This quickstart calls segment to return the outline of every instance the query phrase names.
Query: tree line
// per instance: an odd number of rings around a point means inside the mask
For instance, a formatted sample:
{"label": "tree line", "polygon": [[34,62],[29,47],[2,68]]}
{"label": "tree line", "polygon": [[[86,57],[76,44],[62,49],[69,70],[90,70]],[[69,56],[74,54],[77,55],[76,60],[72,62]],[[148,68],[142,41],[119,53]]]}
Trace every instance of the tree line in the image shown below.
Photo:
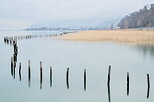
{"label": "tree line", "polygon": [[149,27],[154,26],[154,4],[149,5],[151,6],[147,5],[145,5],[143,9],[141,9],[138,11],[132,13],[124,17],[117,26],[121,28],[122,29],[132,28],[145,27]]}

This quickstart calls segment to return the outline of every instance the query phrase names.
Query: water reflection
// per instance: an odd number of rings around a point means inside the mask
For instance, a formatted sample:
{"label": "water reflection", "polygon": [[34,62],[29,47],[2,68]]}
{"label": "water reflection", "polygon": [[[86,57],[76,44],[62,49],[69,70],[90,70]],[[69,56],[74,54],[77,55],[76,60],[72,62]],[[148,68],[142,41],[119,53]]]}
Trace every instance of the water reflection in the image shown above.
{"label": "water reflection", "polygon": [[19,72],[19,79],[21,82],[21,72]]}
{"label": "water reflection", "polygon": [[110,84],[107,85],[108,91],[108,102],[111,102],[111,98],[110,91]]}
{"label": "water reflection", "polygon": [[14,66],[13,75],[13,76],[15,80],[15,70],[16,68]]}
{"label": "water reflection", "polygon": [[141,52],[143,52],[141,53],[145,56],[149,55],[153,57],[154,57],[154,45],[135,45],[135,49],[136,48]]}
{"label": "water reflection", "polygon": [[42,89],[42,80],[40,78],[40,89]]}
{"label": "water reflection", "polygon": [[[16,68],[16,67],[18,52],[18,50],[17,43],[11,41],[14,48],[13,57],[11,57],[11,74],[15,79],[15,70],[18,70],[14,68]],[[112,85],[112,81],[110,84],[110,77],[111,70],[111,66],[109,66],[108,77],[107,87],[106,88],[105,86],[105,90],[107,88],[108,94],[107,92],[107,95],[109,95],[105,98],[108,98],[108,101],[111,102],[111,99],[113,102],[112,93],[111,94],[112,90],[111,91],[112,87],[110,90],[110,85],[111,83]],[[38,75],[37,77],[38,81],[38,88],[39,86],[40,83],[40,90],[41,88],[42,90],[43,77],[46,77],[42,75],[42,71],[45,72],[44,69],[43,70],[42,68],[42,62],[40,62],[40,76],[39,75],[39,73],[37,73]],[[82,90],[86,90],[84,91],[88,90],[86,88],[87,82],[86,84],[87,78],[86,78],[87,76],[85,75],[89,73],[86,73],[86,69],[84,69],[84,73],[80,73],[82,74],[81,78],[82,77],[80,80],[82,84],[81,85],[85,88]],[[31,71],[33,71],[33,69],[31,69],[30,63],[30,59],[28,62],[28,85],[30,88],[31,84]],[[70,81],[72,80],[69,80],[69,67],[66,72],[66,84],[64,83],[65,88],[67,85],[67,89],[71,88],[70,87],[69,82]],[[48,79],[48,87],[50,84],[50,87],[52,87],[53,81],[52,74],[53,76],[52,67],[50,67],[50,82]],[[129,73],[127,73],[127,89],[127,95],[129,96]],[[145,92],[145,96],[146,98],[146,94],[148,99],[149,98],[150,90],[150,85],[149,83],[147,90],[146,89],[147,93],[147,94]],[[19,65],[19,79],[21,82],[21,62]],[[125,87],[125,88],[126,89],[125,85],[126,87],[126,83],[122,85],[124,86],[122,87]],[[10,43],[10,41],[6,41],[5,39],[6,44],[7,42]],[[48,73],[47,71],[48,75],[47,77],[49,77],[49,70]],[[27,39],[31,39],[29,38],[27,37]],[[26,72],[26,76],[27,78],[27,74]],[[16,76],[18,74],[17,72]],[[41,82],[39,83],[39,82],[39,80]],[[23,76],[22,79],[23,81]],[[33,60],[32,58],[31,60]],[[125,77],[126,78],[126,74]],[[40,78],[40,80],[38,79]],[[126,79],[124,80],[126,81]],[[84,80],[84,84],[83,82]],[[106,83],[104,84],[106,85]],[[125,93],[125,96],[126,94],[126,93]],[[26,69],[27,71],[27,68]],[[65,77],[65,74],[64,75]],[[114,84],[113,85],[114,87]],[[44,89],[44,86],[43,87]],[[126,92],[126,91],[125,89],[125,91]]]}

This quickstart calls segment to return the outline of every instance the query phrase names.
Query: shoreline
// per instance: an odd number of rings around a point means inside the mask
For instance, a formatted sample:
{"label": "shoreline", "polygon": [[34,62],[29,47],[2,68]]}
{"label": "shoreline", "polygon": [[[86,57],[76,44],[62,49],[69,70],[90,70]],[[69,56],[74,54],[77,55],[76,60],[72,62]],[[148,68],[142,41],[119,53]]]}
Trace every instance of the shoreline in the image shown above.
{"label": "shoreline", "polygon": [[128,29],[124,30],[91,30],[81,31],[73,33],[71,33],[60,35],[55,38],[60,39],[67,40],[80,41],[108,41],[119,42],[123,43],[121,42],[134,43],[153,43],[154,45],[154,29],[139,30],[133,29]]}

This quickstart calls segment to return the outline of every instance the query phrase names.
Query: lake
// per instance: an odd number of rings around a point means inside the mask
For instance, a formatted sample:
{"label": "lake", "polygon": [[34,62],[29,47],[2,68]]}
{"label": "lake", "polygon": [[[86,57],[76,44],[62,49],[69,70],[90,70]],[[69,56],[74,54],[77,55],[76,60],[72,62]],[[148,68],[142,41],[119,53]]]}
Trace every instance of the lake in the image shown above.
{"label": "lake", "polygon": [[[154,90],[152,86],[154,85],[154,45],[141,45],[121,43],[109,42],[93,42],[71,41],[57,39],[50,37],[39,37],[28,39],[18,39],[17,44],[18,48],[17,59],[15,70],[11,68],[11,59],[14,55],[14,50],[13,46],[4,42],[4,37],[8,36],[41,35],[53,34],[58,34],[63,31],[0,31],[0,59],[1,57],[0,66],[0,102],[43,102],[85,102],[150,102],[154,101]],[[108,76],[108,72],[109,66],[111,66],[110,85],[107,85]],[[148,91],[147,74],[149,74],[150,80],[150,87]],[[40,60],[42,63],[42,77],[40,77]],[[127,73],[129,73],[129,88],[128,90],[127,83]],[[28,60],[30,60],[30,80],[28,74],[29,71]],[[20,67],[21,69],[20,74],[19,71]],[[69,71],[66,69],[69,68]]]}

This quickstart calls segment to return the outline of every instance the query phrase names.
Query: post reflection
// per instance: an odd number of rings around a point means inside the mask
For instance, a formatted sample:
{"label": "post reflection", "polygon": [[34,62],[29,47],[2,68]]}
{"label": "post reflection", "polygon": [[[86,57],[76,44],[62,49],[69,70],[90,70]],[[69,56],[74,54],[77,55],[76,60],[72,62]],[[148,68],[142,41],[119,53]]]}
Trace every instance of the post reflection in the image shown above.
{"label": "post reflection", "polygon": [[16,68],[14,66],[13,73],[13,77],[15,80],[15,74]]}
{"label": "post reflection", "polygon": [[147,89],[147,100],[149,98],[150,88],[149,86]]}
{"label": "post reflection", "polygon": [[108,102],[111,102],[111,98],[110,89],[110,84],[107,85],[108,89]]}
{"label": "post reflection", "polygon": [[29,78],[28,83],[28,87],[32,86],[31,85],[31,82]]}
{"label": "post reflection", "polygon": [[19,79],[21,82],[21,72],[19,72]]}
{"label": "post reflection", "polygon": [[42,80],[40,80],[40,89],[42,89]]}

